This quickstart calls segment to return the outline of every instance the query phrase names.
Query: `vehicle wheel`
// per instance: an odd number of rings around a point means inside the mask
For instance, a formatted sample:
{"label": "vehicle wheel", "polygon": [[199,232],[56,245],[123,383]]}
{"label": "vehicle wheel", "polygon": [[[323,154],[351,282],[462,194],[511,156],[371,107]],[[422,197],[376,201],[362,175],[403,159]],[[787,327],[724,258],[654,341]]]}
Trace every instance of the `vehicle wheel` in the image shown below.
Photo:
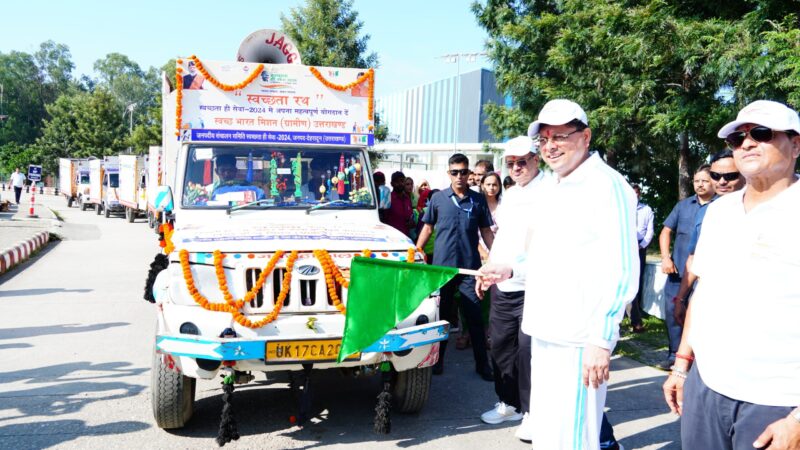
{"label": "vehicle wheel", "polygon": [[71,208],[73,204],[73,199],[70,195],[68,198],[67,196],[67,204],[68,208]]}
{"label": "vehicle wheel", "polygon": [[100,215],[102,212],[102,205],[100,204],[95,204],[95,209],[96,215]]}
{"label": "vehicle wheel", "polygon": [[417,368],[399,372],[394,371],[393,380],[392,401],[393,405],[399,412],[406,413],[415,413],[421,411],[427,401],[430,389],[432,371],[432,367]]}
{"label": "vehicle wheel", "polygon": [[126,218],[129,223],[133,223],[136,215],[134,209],[126,207],[125,212]]}
{"label": "vehicle wheel", "polygon": [[149,211],[147,211],[146,214],[147,220],[147,224],[149,228],[153,228],[154,226],[154,221],[152,213]]}
{"label": "vehicle wheel", "polygon": [[[158,427],[164,429],[182,428],[189,420],[193,413],[193,406],[195,398],[195,390],[196,380],[183,375],[168,354],[159,354],[154,350],[153,363],[151,371],[151,401],[154,417]],[[171,363],[173,367],[169,368]]]}
{"label": "vehicle wheel", "polygon": [[104,214],[105,218],[109,218],[111,213],[110,208],[109,209],[106,205],[103,209],[104,210]]}
{"label": "vehicle wheel", "polygon": [[85,203],[81,201],[79,201],[79,206],[80,204],[81,211],[85,211],[87,208],[87,203]]}

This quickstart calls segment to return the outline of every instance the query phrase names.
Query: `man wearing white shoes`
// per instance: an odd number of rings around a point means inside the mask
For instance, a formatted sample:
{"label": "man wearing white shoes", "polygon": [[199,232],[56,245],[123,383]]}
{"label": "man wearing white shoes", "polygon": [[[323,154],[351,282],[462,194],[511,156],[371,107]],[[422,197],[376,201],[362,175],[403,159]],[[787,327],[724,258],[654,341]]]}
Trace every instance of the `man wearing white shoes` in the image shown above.
{"label": "man wearing white shoes", "polygon": [[554,173],[538,186],[526,240],[526,260],[512,265],[490,263],[481,268],[480,284],[482,288],[524,274],[526,278],[525,301],[522,330],[531,336],[531,435],[534,448],[598,450],[609,371],[610,355],[619,337],[619,325],[627,303],[633,299],[638,289],[638,246],[635,220],[637,199],[632,189],[620,174],[606,165],[599,155],[589,152],[591,137],[587,116],[580,106],[570,100],[554,100],[547,103],[527,133],[539,144],[538,152]]}
{"label": "man wearing white shoes", "polygon": [[[525,278],[520,274],[491,288],[492,299],[490,304],[489,333],[491,344],[490,355],[493,366],[495,388],[499,401],[494,408],[481,415],[481,420],[486,423],[497,424],[508,421],[522,421],[516,433],[516,437],[526,442],[531,440],[528,415],[530,398],[530,337],[521,331],[521,326],[525,296]],[[503,157],[510,176],[516,184],[505,192],[495,215],[498,228],[489,258],[489,262],[512,264],[525,259],[525,248],[520,244],[527,231],[527,218],[536,213],[533,204],[536,188],[543,176],[538,169],[539,159],[533,140],[525,135],[508,140]]]}

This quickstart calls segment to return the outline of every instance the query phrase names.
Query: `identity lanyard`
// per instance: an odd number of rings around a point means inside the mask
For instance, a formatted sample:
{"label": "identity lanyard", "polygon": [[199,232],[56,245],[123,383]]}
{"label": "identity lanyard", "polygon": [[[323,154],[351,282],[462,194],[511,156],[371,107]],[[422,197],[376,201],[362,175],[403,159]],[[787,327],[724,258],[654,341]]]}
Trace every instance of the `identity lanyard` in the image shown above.
{"label": "identity lanyard", "polygon": [[469,209],[463,209],[459,203],[456,199],[456,195],[455,194],[451,196],[451,199],[455,206],[462,211],[466,212],[467,214],[467,219],[469,220],[474,206],[474,202],[471,196],[469,197],[470,203]]}

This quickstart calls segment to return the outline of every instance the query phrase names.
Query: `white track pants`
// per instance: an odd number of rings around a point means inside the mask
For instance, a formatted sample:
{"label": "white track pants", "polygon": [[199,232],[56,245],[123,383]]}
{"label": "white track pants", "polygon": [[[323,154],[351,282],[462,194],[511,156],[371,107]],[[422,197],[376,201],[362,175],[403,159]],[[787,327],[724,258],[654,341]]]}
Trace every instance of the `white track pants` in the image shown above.
{"label": "white track pants", "polygon": [[558,345],[532,338],[531,347],[531,386],[530,417],[532,425],[532,444],[534,449],[571,450],[599,450],[599,435],[606,395],[607,386],[606,382],[597,389],[584,387],[582,378],[583,348]]}

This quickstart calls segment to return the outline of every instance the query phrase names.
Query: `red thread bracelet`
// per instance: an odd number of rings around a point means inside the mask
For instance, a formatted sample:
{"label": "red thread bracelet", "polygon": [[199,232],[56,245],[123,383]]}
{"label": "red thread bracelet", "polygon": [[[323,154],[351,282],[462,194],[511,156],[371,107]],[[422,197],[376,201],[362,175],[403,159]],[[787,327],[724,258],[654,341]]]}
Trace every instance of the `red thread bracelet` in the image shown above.
{"label": "red thread bracelet", "polygon": [[676,354],[676,358],[682,359],[686,360],[690,362],[693,362],[695,358],[692,356],[688,355]]}

